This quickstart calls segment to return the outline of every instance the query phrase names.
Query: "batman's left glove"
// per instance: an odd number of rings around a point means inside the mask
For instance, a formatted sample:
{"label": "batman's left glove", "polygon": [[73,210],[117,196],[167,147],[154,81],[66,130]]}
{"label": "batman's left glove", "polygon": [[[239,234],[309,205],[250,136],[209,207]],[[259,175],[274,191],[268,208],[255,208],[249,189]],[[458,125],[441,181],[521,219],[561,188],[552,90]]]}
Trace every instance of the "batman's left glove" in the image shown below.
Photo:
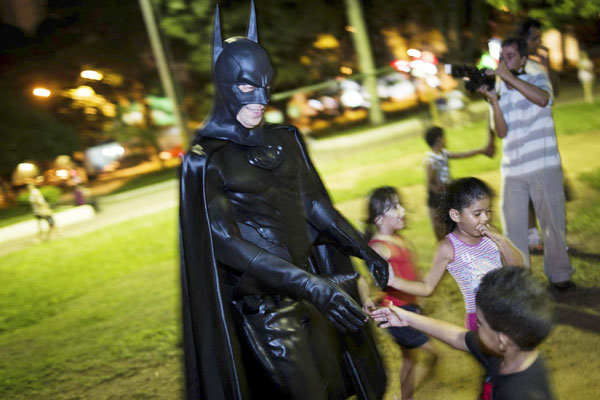
{"label": "batman's left glove", "polygon": [[381,288],[385,288],[388,284],[389,276],[388,261],[383,258],[370,247],[366,247],[363,251],[361,251],[360,257],[365,261],[368,268],[376,284]]}

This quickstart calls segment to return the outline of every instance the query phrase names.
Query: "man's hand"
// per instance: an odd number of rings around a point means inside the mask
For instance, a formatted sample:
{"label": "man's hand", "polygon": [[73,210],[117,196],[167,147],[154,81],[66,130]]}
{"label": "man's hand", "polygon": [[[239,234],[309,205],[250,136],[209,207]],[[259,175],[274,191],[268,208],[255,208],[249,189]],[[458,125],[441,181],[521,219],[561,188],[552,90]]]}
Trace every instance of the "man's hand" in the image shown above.
{"label": "man's hand", "polygon": [[362,311],[360,306],[346,293],[334,283],[307,272],[301,297],[313,304],[325,317],[334,326],[342,333],[349,331],[357,331],[360,327],[364,326],[368,317]]}
{"label": "man's hand", "polygon": [[480,93],[485,96],[490,103],[496,103],[498,100],[498,96],[495,89],[489,90],[487,89],[487,85],[482,85],[476,90]]}
{"label": "man's hand", "polygon": [[375,309],[371,313],[372,318],[377,322],[379,327],[383,328],[394,327],[403,327],[409,325],[406,315],[407,311],[392,305],[388,307]]}
{"label": "man's hand", "polygon": [[[354,301],[351,296],[335,283],[326,278],[313,274],[286,261],[263,249],[259,251],[250,265],[247,269],[249,276],[255,279],[258,284],[266,293],[287,295],[293,298],[306,301],[312,304],[322,313],[324,317],[343,333],[347,331],[356,331],[365,324],[368,317],[362,310],[360,305]],[[355,277],[351,273],[348,277]]]}
{"label": "man's hand", "polygon": [[514,76],[507,66],[506,65],[504,61],[500,61],[496,70],[491,71],[494,75],[498,76],[502,79],[506,81],[508,79],[509,79]]}

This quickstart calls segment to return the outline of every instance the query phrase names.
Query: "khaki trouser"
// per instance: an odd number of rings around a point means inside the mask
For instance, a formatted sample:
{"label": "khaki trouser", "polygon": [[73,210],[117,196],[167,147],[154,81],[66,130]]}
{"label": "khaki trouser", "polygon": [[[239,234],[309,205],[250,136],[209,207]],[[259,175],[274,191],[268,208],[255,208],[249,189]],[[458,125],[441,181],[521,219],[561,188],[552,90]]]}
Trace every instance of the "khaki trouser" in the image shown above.
{"label": "khaki trouser", "polygon": [[563,175],[561,167],[553,167],[518,176],[502,177],[502,197],[501,201],[503,229],[506,235],[521,252],[526,266],[530,266],[528,243],[528,203],[531,199],[541,230],[544,246],[544,271],[551,283],[563,282],[569,280],[574,271],[568,258],[566,242],[565,197],[563,182]]}

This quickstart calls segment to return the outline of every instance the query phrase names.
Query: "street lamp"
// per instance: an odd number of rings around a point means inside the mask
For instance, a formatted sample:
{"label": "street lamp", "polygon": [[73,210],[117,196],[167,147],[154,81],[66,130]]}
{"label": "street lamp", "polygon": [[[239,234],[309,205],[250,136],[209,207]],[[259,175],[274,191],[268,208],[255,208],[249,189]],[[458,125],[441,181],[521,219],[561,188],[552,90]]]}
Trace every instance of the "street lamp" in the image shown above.
{"label": "street lamp", "polygon": [[12,182],[17,185],[22,185],[26,183],[29,179],[34,179],[40,175],[39,169],[36,165],[31,162],[24,162],[19,164],[14,171],[12,177]]}
{"label": "street lamp", "polygon": [[80,74],[81,77],[87,79],[99,81],[103,79],[104,75],[100,72],[93,70],[82,70]]}
{"label": "street lamp", "polygon": [[48,97],[51,95],[51,91],[45,88],[38,87],[33,89],[33,95],[39,97]]}
{"label": "street lamp", "polygon": [[91,97],[95,95],[96,94],[93,88],[89,86],[83,85],[71,90],[73,96],[72,97],[76,99],[82,99]]}

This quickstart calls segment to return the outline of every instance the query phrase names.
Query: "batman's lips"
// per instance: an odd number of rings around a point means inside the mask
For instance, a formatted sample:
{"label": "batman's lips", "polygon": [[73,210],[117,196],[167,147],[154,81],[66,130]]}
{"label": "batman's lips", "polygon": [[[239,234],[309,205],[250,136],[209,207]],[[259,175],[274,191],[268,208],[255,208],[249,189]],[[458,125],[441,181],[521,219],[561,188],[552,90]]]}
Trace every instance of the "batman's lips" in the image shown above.
{"label": "batman's lips", "polygon": [[261,117],[265,109],[265,107],[255,107],[245,106],[246,110],[252,115],[256,117]]}

